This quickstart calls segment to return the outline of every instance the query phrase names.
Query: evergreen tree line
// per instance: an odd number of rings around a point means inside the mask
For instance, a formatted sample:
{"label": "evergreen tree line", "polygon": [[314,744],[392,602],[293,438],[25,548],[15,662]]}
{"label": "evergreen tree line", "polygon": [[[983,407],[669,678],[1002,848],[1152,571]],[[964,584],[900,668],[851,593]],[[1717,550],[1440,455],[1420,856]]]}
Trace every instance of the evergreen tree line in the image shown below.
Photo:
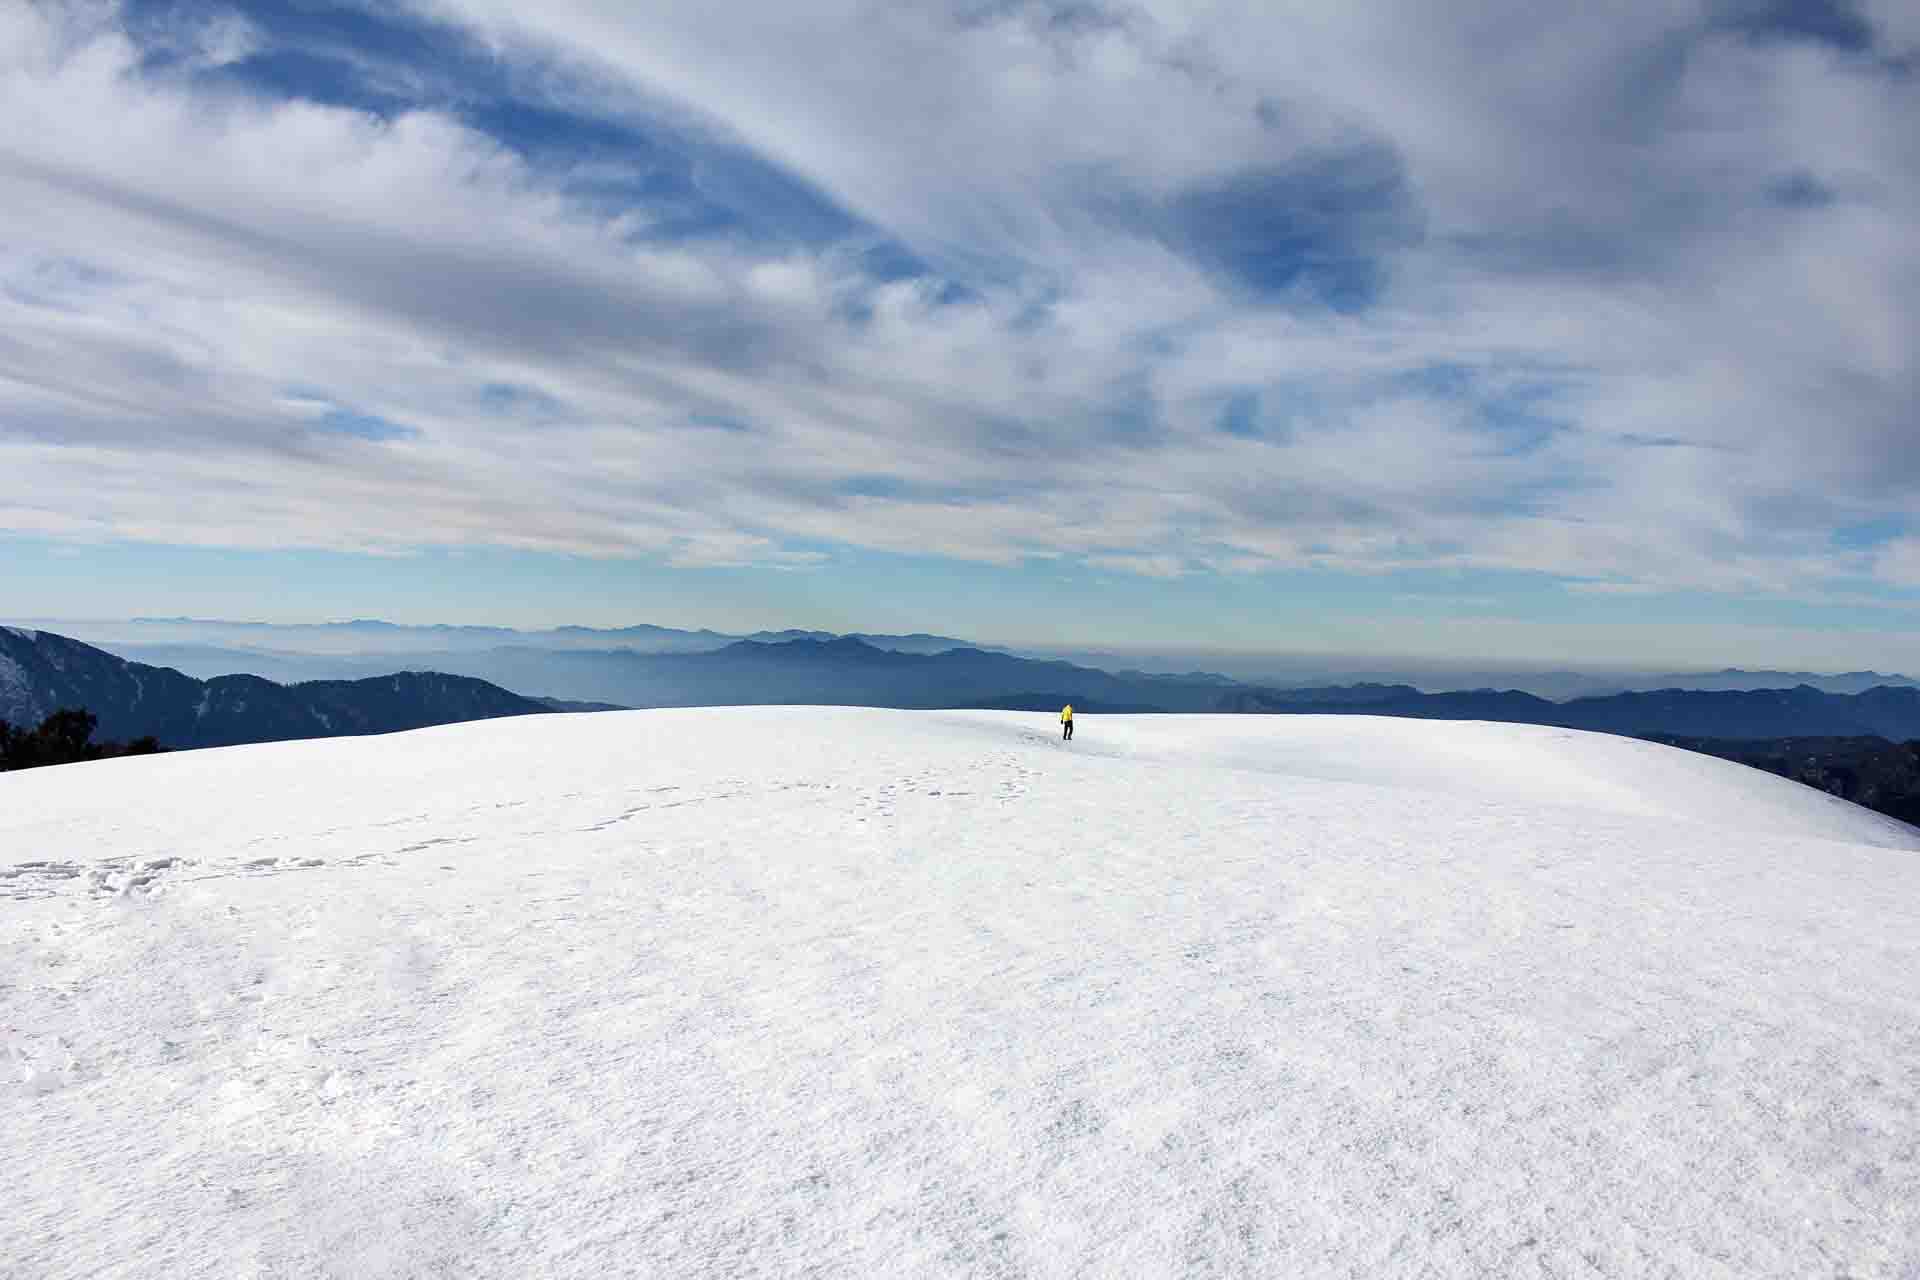
{"label": "evergreen tree line", "polygon": [[156,754],[165,750],[152,735],[125,742],[91,740],[98,725],[97,717],[83,708],[60,709],[42,721],[37,728],[18,727],[0,719],[0,772],[121,756]]}

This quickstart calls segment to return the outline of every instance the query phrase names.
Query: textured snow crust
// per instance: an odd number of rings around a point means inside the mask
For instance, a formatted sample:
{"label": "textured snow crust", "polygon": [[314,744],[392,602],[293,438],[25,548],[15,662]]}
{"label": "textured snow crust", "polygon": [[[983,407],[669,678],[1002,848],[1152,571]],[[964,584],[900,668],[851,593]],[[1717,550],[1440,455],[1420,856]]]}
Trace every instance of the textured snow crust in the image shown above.
{"label": "textured snow crust", "polygon": [[518,718],[388,736],[241,747],[0,775],[0,1274],[11,1276],[1566,1276],[1915,1276],[1920,1252],[1920,833],[1765,774],[1644,743],[1553,729],[1339,717],[1083,717],[1071,745],[1040,715],[751,708]]}

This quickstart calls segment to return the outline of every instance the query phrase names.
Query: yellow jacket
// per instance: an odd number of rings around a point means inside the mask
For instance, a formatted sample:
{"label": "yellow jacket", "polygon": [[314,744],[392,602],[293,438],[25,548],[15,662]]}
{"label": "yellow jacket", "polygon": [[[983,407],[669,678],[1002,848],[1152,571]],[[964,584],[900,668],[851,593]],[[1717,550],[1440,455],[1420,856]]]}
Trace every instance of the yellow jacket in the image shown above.
{"label": "yellow jacket", "polygon": [[1063,723],[1071,722],[1073,718],[1073,709],[1070,703],[1064,707],[1061,713],[1060,718]]}

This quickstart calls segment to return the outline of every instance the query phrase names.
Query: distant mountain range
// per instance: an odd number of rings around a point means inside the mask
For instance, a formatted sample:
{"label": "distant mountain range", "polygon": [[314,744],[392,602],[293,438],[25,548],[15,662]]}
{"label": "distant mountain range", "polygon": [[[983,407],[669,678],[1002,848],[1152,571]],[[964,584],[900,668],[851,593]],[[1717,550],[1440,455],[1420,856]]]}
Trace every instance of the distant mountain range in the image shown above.
{"label": "distant mountain range", "polygon": [[[515,646],[430,656],[457,671],[406,671],[356,679],[276,683],[249,672],[198,680],[173,669],[135,662],[49,631],[0,630],[0,718],[27,725],[62,707],[86,707],[100,719],[100,736],[129,739],[151,734],[171,748],[391,730],[500,715],[642,707],[773,704],[828,704],[915,708],[974,707],[1052,710],[1071,700],[1090,713],[1212,710],[1222,691],[1220,678],[1121,677],[1097,670],[968,648],[925,654],[884,649],[852,637],[735,642],[715,651],[649,655],[628,650],[549,651]],[[538,698],[508,692],[505,686],[543,690]]]}
{"label": "distant mountain range", "polygon": [[1432,659],[1356,660],[1337,655],[1217,653],[1156,656],[1087,650],[1018,650],[1022,656],[1052,658],[1121,673],[1123,668],[1194,673],[1194,668],[1239,685],[1275,689],[1293,689],[1363,685],[1404,685],[1426,693],[1484,689],[1517,690],[1555,701],[1670,688],[1729,691],[1810,686],[1827,692],[1854,693],[1882,685],[1920,685],[1906,674],[1854,671],[1832,674],[1798,670],[1723,668],[1705,671],[1570,670],[1521,664],[1504,667]]}
{"label": "distant mountain range", "polygon": [[1833,674],[1784,670],[1727,668],[1715,671],[1598,675],[1573,671],[1471,670],[1420,673],[1379,670],[1346,672],[1336,677],[1310,680],[1285,679],[1244,675],[1238,684],[1298,691],[1324,688],[1393,687],[1431,694],[1491,689],[1526,692],[1552,701],[1674,689],[1735,692],[1807,686],[1831,693],[1858,693],[1879,686],[1920,687],[1920,682],[1905,675],[1860,671]]}
{"label": "distant mountain range", "polygon": [[1910,685],[1874,687],[1857,693],[1831,693],[1806,685],[1785,689],[1705,691],[1676,689],[1622,693],[1557,703],[1523,692],[1486,690],[1426,694],[1407,686],[1356,686],[1343,690],[1233,690],[1221,696],[1218,709],[1246,713],[1284,714],[1335,713],[1540,724],[1639,736],[1654,735],[1724,739],[1770,739],[1796,736],[1849,737],[1868,735],[1899,741],[1920,737],[1920,689]]}
{"label": "distant mountain range", "polygon": [[131,739],[152,735],[168,748],[204,747],[291,739],[378,733],[501,716],[550,713],[553,708],[477,679],[439,673],[400,673],[354,681],[322,681],[283,686],[253,675],[227,675],[203,682],[170,669],[129,662],[97,648],[49,632],[0,627],[0,719],[27,728],[62,708],[86,708],[98,718],[100,738]]}
{"label": "distant mountain range", "polygon": [[[1831,693],[1856,693],[1880,686],[1920,686],[1909,676],[1868,671],[1827,674],[1802,671],[1725,669],[1673,673],[1590,672],[1532,667],[1501,668],[1409,659],[1394,666],[1363,667],[1331,655],[1189,654],[1175,657],[1138,653],[1023,650],[934,634],[833,633],[793,629],[738,634],[641,624],[609,628],[568,626],[526,631],[497,626],[405,625],[374,619],[299,625],[153,617],[66,623],[22,618],[22,624],[74,637],[135,661],[170,667],[200,678],[245,672],[288,684],[317,679],[355,679],[401,669],[440,670],[566,697],[560,684],[580,678],[577,668],[541,672],[539,654],[576,653],[692,654],[716,652],[744,640],[764,644],[852,639],[886,651],[932,656],[956,649],[997,653],[1106,672],[1129,684],[1285,689],[1357,685],[1407,686],[1424,693],[1485,689],[1518,690],[1556,701],[1671,688],[1730,691],[1807,686]],[[469,659],[496,650],[514,650],[512,663],[491,665]],[[496,674],[510,664],[511,679]]]}
{"label": "distant mountain range", "polygon": [[[553,650],[521,645],[418,654],[324,656],[220,650],[197,646],[114,646],[123,656],[204,676],[239,669],[285,683],[384,674],[400,667],[463,675],[551,699],[632,707],[816,703],[915,708],[1004,706],[1004,699],[1048,697],[1135,711],[1211,711],[1222,690],[1239,686],[1224,677],[1199,673],[1189,676],[1116,674],[1066,663],[1023,658],[1003,652],[950,645],[932,654],[879,646],[861,637],[805,637],[771,641],[744,640],[697,653],[647,653],[626,649]],[[878,637],[931,646],[939,636]]]}
{"label": "distant mountain range", "polygon": [[555,652],[516,648],[464,655],[436,655],[461,671],[513,689],[538,687],[548,696],[642,707],[784,704],[828,704],[925,709],[1000,706],[1042,697],[1142,711],[1213,710],[1223,689],[1217,681],[1154,677],[1129,678],[1090,668],[970,648],[953,648],[930,654],[884,649],[854,637],[739,642],[702,654],[643,654],[621,651]]}
{"label": "distant mountain range", "polygon": [[[742,640],[699,652],[645,653],[629,649],[551,650],[519,645],[441,652],[402,659],[413,670],[354,679],[275,683],[256,671],[201,680],[165,667],[133,662],[51,632],[0,631],[0,717],[24,724],[63,706],[86,706],[100,718],[100,736],[128,739],[151,734],[173,747],[392,730],[489,716],[624,707],[815,704],[910,708],[1052,709],[1069,700],[1086,712],[1230,712],[1248,714],[1364,714],[1555,725],[1623,734],[1754,740],[1795,736],[1920,738],[1920,688],[1909,682],[1838,694],[1805,684],[1786,689],[1634,691],[1555,702],[1527,692],[1491,689],[1426,693],[1411,685],[1378,683],[1287,689],[1250,687],[1204,671],[1177,675],[1118,672],[961,646],[927,654],[884,648],[855,637]],[[893,637],[932,645],[941,637]],[[1757,674],[1727,671],[1730,681]]]}
{"label": "distant mountain range", "polygon": [[[843,637],[828,632],[795,630],[725,633],[706,629],[686,630],[647,624],[608,628],[569,625],[537,630],[461,625],[403,625],[370,618],[315,624],[278,624],[211,619],[145,617],[116,622],[49,624],[51,629],[120,651],[136,646],[146,649],[169,647],[250,654],[266,653],[289,657],[417,655],[474,652],[503,646],[555,650],[628,650],[641,653],[684,653],[713,651],[742,640],[772,643],[801,639],[829,640]],[[922,633],[900,635],[857,633],[853,637],[879,648],[912,653],[934,653],[955,648],[996,648],[956,638]]]}
{"label": "distant mountain range", "polygon": [[1859,671],[1830,674],[1793,671],[1728,668],[1716,672],[1671,674],[1635,679],[1624,683],[1626,691],[1649,691],[1677,688],[1704,691],[1753,691],[1767,689],[1788,689],[1805,686],[1831,693],[1862,693],[1877,687],[1920,687],[1920,682],[1902,674]]}

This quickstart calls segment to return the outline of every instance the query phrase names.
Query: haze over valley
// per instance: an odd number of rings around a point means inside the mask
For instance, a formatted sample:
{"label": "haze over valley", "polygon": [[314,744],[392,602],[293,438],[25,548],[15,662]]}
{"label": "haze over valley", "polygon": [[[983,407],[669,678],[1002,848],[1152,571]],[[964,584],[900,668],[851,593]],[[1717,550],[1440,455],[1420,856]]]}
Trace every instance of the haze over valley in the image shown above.
{"label": "haze over valley", "polygon": [[761,645],[849,639],[889,652],[934,656],[957,648],[1069,664],[1122,675],[1189,676],[1197,683],[1229,682],[1274,689],[1354,685],[1401,685],[1426,693],[1488,689],[1525,692],[1550,700],[1672,688],[1703,690],[1783,689],[1803,685],[1834,693],[1859,693],[1878,686],[1913,686],[1914,679],[1898,672],[1753,669],[1555,668],[1540,663],[1493,665],[1412,656],[1394,659],[1323,654],[1275,654],[1166,650],[1111,651],[1019,646],[930,634],[839,633],[793,628],[736,633],[640,624],[618,627],[562,626],[533,631],[494,626],[404,625],[372,619],[311,624],[280,624],[180,618],[107,620],[18,618],[15,625],[46,630],[102,647],[120,656],[204,679],[231,674],[250,674],[282,682],[359,678],[402,670],[431,670],[497,680],[518,690],[655,705],[644,692],[618,696],[620,676],[589,674],[596,665],[640,655],[711,653],[744,642]]}

